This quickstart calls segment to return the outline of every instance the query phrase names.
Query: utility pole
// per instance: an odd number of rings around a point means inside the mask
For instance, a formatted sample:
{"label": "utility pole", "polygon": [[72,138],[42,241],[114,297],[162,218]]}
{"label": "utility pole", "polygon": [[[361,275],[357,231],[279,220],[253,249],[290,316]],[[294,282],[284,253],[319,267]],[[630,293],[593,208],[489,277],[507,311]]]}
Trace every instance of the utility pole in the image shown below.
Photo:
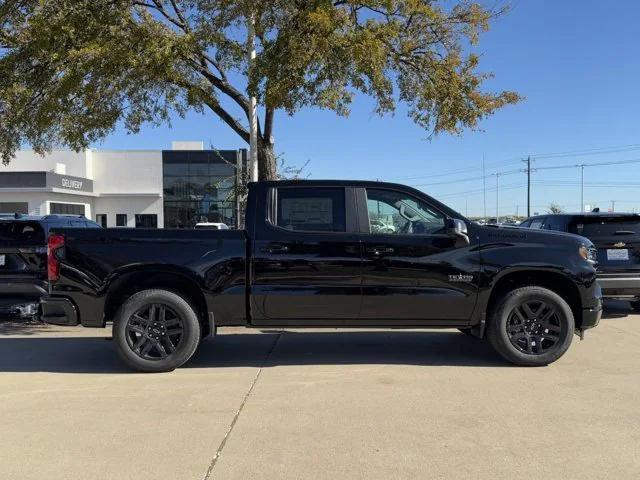
{"label": "utility pole", "polygon": [[530,210],[531,202],[531,158],[529,155],[526,160],[522,161],[525,162],[527,166],[525,171],[527,174],[527,216],[528,218],[531,214]]}
{"label": "utility pole", "polygon": [[584,171],[585,165],[583,164],[579,164],[581,165],[577,165],[581,168],[581,209],[580,207],[581,212],[584,212]]}
{"label": "utility pole", "polygon": [[615,212],[615,200],[611,200],[611,211],[614,212]]}
{"label": "utility pole", "polygon": [[500,174],[496,172],[496,223],[499,224],[499,180]]}
{"label": "utility pole", "polygon": [[[249,129],[250,133],[249,152],[249,180],[253,182],[258,180],[257,130],[257,106],[256,97],[252,95],[249,101]],[[256,57],[255,42],[255,18],[252,13],[248,19],[248,36],[247,40],[248,54],[248,70],[250,75]]]}
{"label": "utility pole", "polygon": [[483,188],[483,218],[485,222],[487,218],[486,199],[486,180],[485,161],[485,157],[483,153],[482,160],[482,166]]}

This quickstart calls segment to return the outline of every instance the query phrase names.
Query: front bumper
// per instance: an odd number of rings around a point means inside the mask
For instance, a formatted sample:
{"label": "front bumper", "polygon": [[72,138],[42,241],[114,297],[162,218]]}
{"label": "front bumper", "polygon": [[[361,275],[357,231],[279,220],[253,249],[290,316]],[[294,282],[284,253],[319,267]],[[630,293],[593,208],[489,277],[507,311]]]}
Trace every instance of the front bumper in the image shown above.
{"label": "front bumper", "polygon": [[594,294],[594,303],[592,303],[590,307],[583,307],[582,312],[582,321],[579,330],[581,334],[586,330],[596,327],[599,323],[601,319],[603,311],[603,294],[600,285],[596,284]]}
{"label": "front bumper", "polygon": [[599,306],[592,308],[587,309],[583,309],[582,321],[581,330],[585,330],[596,327],[599,323],[601,319],[603,310],[602,306],[602,302],[600,300]]}
{"label": "front bumper", "polygon": [[597,280],[602,289],[604,297],[609,298],[640,297],[640,275],[616,274],[599,274]]}
{"label": "front bumper", "polygon": [[63,326],[75,326],[79,324],[79,319],[77,309],[76,307],[69,299],[61,297],[43,297],[40,302],[41,310],[41,315],[40,320],[45,323]]}

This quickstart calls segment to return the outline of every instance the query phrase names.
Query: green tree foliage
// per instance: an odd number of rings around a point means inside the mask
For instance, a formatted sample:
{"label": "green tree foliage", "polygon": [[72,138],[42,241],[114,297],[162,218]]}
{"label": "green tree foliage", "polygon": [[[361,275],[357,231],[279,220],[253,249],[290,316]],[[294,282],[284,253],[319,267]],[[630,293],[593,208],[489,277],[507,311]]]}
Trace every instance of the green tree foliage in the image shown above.
{"label": "green tree foliage", "polygon": [[[0,5],[0,156],[7,163],[21,144],[27,143],[41,153],[61,144],[80,150],[108,135],[120,121],[134,134],[146,123],[157,124],[169,121],[171,111],[184,115],[187,109],[210,110],[248,143],[249,95],[256,95],[260,109],[259,142],[260,178],[276,178],[276,162],[273,152],[274,111],[282,110],[291,115],[303,107],[321,107],[347,116],[355,94],[362,93],[375,99],[377,114],[392,114],[399,102],[405,103],[412,119],[431,134],[443,132],[459,133],[465,128],[476,128],[479,121],[499,108],[520,100],[516,92],[483,92],[482,83],[491,75],[477,71],[478,56],[472,52],[480,33],[488,28],[490,20],[505,10],[488,10],[470,1],[397,0],[1,0]],[[247,61],[248,18],[255,20],[256,60]]]}

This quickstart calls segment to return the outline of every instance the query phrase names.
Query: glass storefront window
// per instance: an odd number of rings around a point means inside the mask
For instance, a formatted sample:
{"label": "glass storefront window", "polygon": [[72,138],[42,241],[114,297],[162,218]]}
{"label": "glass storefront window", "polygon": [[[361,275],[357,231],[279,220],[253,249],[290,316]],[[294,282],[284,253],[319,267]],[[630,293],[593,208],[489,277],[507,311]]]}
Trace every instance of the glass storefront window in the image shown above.
{"label": "glass storefront window", "polygon": [[193,228],[198,222],[222,222],[230,226],[235,226],[235,204],[232,198],[233,188],[235,184],[235,152],[218,152],[202,151],[192,152],[168,151],[163,154],[164,228]]}

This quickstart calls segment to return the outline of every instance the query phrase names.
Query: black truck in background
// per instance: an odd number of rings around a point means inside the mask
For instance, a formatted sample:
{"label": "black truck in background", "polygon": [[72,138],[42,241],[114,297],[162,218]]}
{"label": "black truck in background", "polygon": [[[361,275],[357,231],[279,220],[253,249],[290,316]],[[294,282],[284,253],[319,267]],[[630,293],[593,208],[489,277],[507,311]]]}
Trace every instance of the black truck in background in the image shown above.
{"label": "black truck in background", "polygon": [[50,230],[54,228],[100,228],[100,226],[83,216],[71,215],[55,215],[34,216],[17,214],[0,214],[0,318],[13,320],[37,318],[38,308],[41,297],[48,293],[47,272],[47,239]]}
{"label": "black truck in background", "polygon": [[57,229],[49,238],[48,267],[51,294],[42,302],[43,320],[53,324],[101,327],[113,321],[113,337],[122,360],[135,369],[152,372],[173,370],[191,358],[202,338],[215,333],[218,326],[277,327],[357,327],[454,328],[489,341],[505,359],[522,366],[547,365],[564,355],[574,336],[598,324],[602,309],[600,288],[596,282],[595,251],[590,241],[577,235],[512,228],[476,225],[436,200],[413,188],[388,183],[353,181],[288,181],[250,183],[246,215],[246,231],[218,230]]}
{"label": "black truck in background", "polygon": [[597,278],[602,290],[604,298],[624,299],[629,301],[632,308],[636,311],[640,311],[640,215],[635,213],[609,212],[597,212],[584,213],[568,213],[534,216],[524,221],[521,226],[527,228],[559,231],[573,233],[589,238],[598,250],[598,257]]}

